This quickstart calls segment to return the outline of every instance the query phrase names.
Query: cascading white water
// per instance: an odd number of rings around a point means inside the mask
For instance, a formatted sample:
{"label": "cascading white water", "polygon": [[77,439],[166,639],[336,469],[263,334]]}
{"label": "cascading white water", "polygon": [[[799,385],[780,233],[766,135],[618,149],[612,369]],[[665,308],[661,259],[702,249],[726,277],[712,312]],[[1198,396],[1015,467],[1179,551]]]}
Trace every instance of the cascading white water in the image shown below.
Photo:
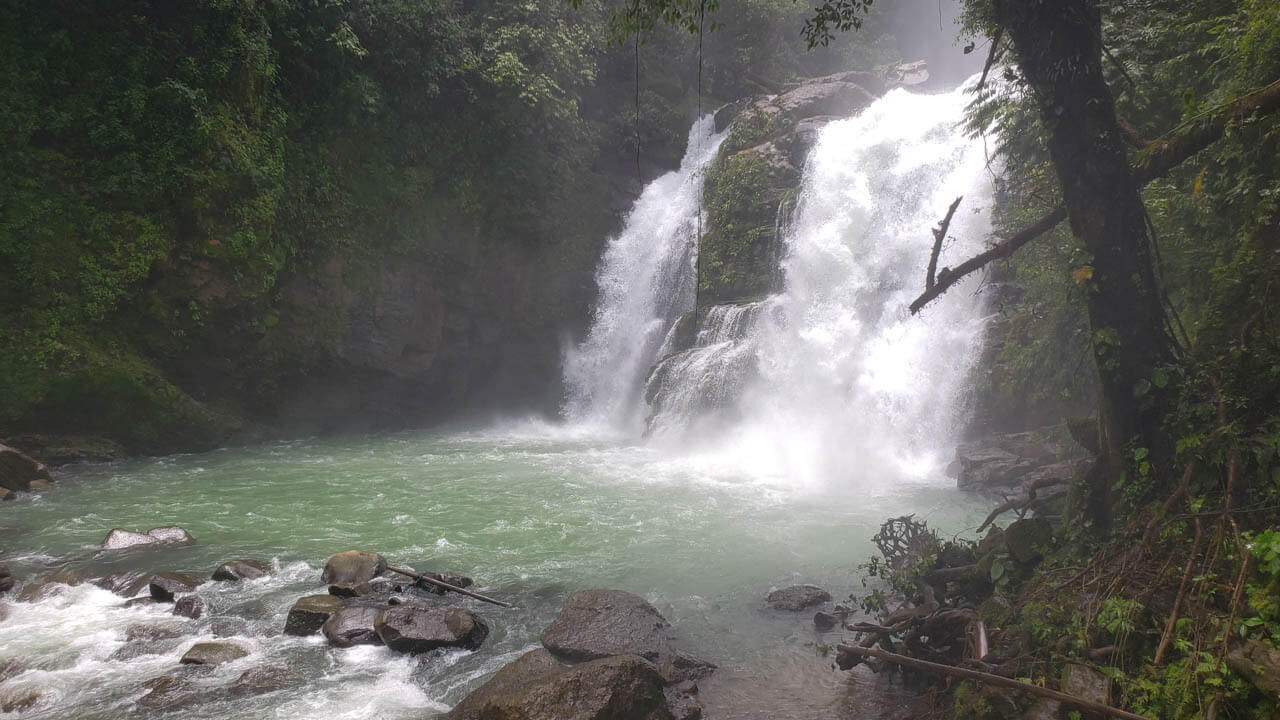
{"label": "cascading white water", "polygon": [[680,314],[693,307],[695,205],[702,185],[701,171],[713,158],[720,139],[710,137],[707,119],[694,126],[683,168],[646,187],[621,234],[610,243],[598,272],[601,294],[588,340],[568,354],[566,416],[572,421],[601,421],[632,431],[648,409],[646,433],[693,443],[751,476],[775,479],[792,486],[837,478],[924,477],[935,473],[940,452],[949,452],[961,419],[965,384],[981,341],[983,304],[972,283],[960,283],[916,318],[907,314],[907,304],[922,291],[934,228],[955,196],[965,197],[952,222],[941,265],[979,249],[987,233],[991,183],[981,141],[965,137],[960,129],[967,93],[921,95],[894,89],[855,118],[834,121],[822,129],[807,162],[795,212],[778,223],[786,248],[783,293],[756,303],[701,308],[693,347],[670,354]]}
{"label": "cascading white water", "polygon": [[932,242],[931,231],[955,197],[965,196],[950,226],[941,266],[979,250],[988,230],[991,184],[981,141],[965,137],[958,127],[968,97],[962,90],[936,95],[917,95],[895,89],[856,117],[831,123],[822,130],[806,167],[799,203],[786,239],[785,290],[757,328],[757,377],[741,400],[742,422],[729,441],[733,453],[758,471],[786,478],[789,483],[856,477],[876,488],[883,477],[907,478],[933,475],[940,453],[952,448],[961,417],[965,385],[981,342],[983,303],[972,283],[960,283],[915,318],[905,308],[922,290]]}
{"label": "cascading white water", "polygon": [[725,134],[715,134],[712,116],[706,116],[693,124],[681,168],[648,183],[626,220],[623,230],[608,243],[597,273],[599,296],[586,340],[565,353],[564,376],[567,393],[563,410],[566,419],[578,423],[604,424],[629,429],[638,428],[643,415],[639,394],[646,375],[661,355],[667,334],[681,314],[693,309],[695,298],[695,258],[704,170],[713,159]]}

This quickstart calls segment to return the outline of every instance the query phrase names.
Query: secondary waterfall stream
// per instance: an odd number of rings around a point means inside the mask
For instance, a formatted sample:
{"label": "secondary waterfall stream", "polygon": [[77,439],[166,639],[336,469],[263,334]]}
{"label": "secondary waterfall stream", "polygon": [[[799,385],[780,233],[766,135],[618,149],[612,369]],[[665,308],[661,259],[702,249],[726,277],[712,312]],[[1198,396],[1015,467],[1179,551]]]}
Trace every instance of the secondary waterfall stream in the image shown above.
{"label": "secondary waterfall stream", "polygon": [[[0,663],[14,659],[20,671],[0,683],[0,705],[33,697],[30,707],[0,717],[24,720],[73,717],[94,720],[164,716],[137,705],[150,679],[181,673],[192,696],[182,718],[309,720],[313,718],[418,720],[445,711],[507,662],[532,649],[570,592],[596,586],[639,592],[669,619],[685,648],[721,666],[701,687],[704,700],[724,720],[788,717],[864,718],[889,701],[860,673],[836,673],[817,649],[838,639],[814,630],[808,616],[764,610],[762,598],[772,588],[806,581],[826,586],[838,600],[863,589],[858,564],[874,551],[869,539],[886,517],[912,513],[949,533],[978,524],[988,508],[958,492],[936,467],[956,418],[980,325],[981,301],[959,286],[918,319],[905,315],[904,302],[921,288],[930,228],[955,195],[965,194],[947,256],[960,256],[983,236],[985,186],[981,145],[957,134],[962,94],[921,96],[895,90],[857,117],[828,124],[811,154],[798,204],[785,235],[784,291],[755,303],[705,308],[691,350],[663,359],[668,334],[693,306],[700,172],[714,158],[719,141],[707,119],[695,125],[683,168],[650,184],[606,253],[600,272],[601,299],[589,339],[567,355],[567,422],[514,418],[482,428],[442,428],[378,436],[315,438],[183,455],[61,468],[53,490],[0,505],[0,556],[20,583],[14,594],[0,597]],[[507,610],[452,597],[426,599],[463,605],[485,616],[493,631],[478,652],[450,651],[420,661],[379,647],[330,648],[321,637],[281,636],[285,615],[300,596],[326,591],[318,576],[327,556],[351,548],[377,550],[396,563],[474,576],[481,591],[517,605]],[[198,620],[174,616],[168,605],[136,605],[82,580],[122,571],[185,571],[204,577],[225,560],[242,557],[269,561],[272,575],[238,584],[208,583],[196,590],[207,610]],[[113,526],[138,530],[180,524],[199,540],[190,547],[105,554],[96,546]],[[250,654],[203,673],[177,663],[194,642],[233,641]],[[288,671],[281,688],[264,694],[238,694],[230,690],[241,673],[265,664]],[[179,633],[134,657],[124,650],[134,625],[157,625]]]}

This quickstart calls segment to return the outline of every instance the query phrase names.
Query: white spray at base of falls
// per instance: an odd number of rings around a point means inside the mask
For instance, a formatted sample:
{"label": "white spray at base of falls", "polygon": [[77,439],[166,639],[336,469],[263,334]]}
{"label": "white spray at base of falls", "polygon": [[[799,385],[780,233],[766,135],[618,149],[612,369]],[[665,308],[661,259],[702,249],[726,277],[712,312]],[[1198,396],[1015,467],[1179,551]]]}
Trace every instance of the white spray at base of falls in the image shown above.
{"label": "white spray at base of falls", "polygon": [[[943,457],[951,451],[964,415],[966,385],[982,342],[984,305],[974,279],[960,283],[915,318],[906,307],[923,289],[934,227],[956,196],[965,196],[951,224],[941,266],[979,250],[988,233],[991,178],[981,140],[965,137],[959,126],[969,97],[961,90],[930,96],[895,89],[853,118],[831,122],[822,129],[807,162],[796,208],[785,228],[784,291],[754,304],[702,308],[695,346],[665,358],[656,352],[677,314],[654,312],[653,289],[685,282],[669,274],[673,266],[656,264],[614,240],[599,269],[602,294],[591,335],[568,367],[570,420],[603,419],[612,411],[616,426],[630,432],[643,408],[617,422],[618,410],[638,400],[640,376],[658,360],[642,396],[651,411],[647,431],[664,442],[682,445],[696,468],[698,456],[714,467],[738,466],[743,476],[794,487],[832,482],[877,491],[890,490],[897,480],[939,479]],[[624,236],[633,231],[651,187],[633,213]],[[624,313],[622,298],[646,311]],[[681,258],[679,269],[692,271],[692,259]]]}
{"label": "white spray at base of falls", "polygon": [[573,423],[610,425],[628,430],[639,428],[644,415],[640,395],[645,376],[662,354],[666,335],[682,314],[694,308],[696,249],[704,169],[711,163],[726,133],[714,134],[714,121],[709,115],[695,122],[690,132],[687,151],[679,169],[648,183],[627,217],[623,230],[607,244],[597,272],[599,295],[586,340],[565,352],[564,377],[567,393],[563,413]]}

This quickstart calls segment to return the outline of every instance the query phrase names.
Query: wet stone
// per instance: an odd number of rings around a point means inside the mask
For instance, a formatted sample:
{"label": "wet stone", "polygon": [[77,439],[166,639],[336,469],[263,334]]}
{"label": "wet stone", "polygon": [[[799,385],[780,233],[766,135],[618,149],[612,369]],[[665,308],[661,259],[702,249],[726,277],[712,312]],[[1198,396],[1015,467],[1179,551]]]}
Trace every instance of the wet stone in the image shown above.
{"label": "wet stone", "polygon": [[341,598],[326,594],[306,596],[300,599],[293,605],[288,614],[284,630],[284,634],[305,636],[318,632],[331,615],[335,613],[343,607],[343,602]]}
{"label": "wet stone", "polygon": [[277,665],[262,665],[251,668],[240,675],[231,688],[231,692],[236,695],[255,695],[279,690],[293,683],[295,679],[287,668]]}
{"label": "wet stone", "polygon": [[187,574],[166,572],[153,575],[149,585],[149,591],[152,598],[160,602],[173,602],[176,595],[193,592],[196,588],[205,582],[201,579]]}
{"label": "wet stone", "polygon": [[193,619],[197,619],[201,617],[206,606],[200,597],[193,595],[188,595],[176,600],[172,614]]}
{"label": "wet stone", "polygon": [[375,627],[377,617],[382,609],[371,606],[352,606],[343,608],[329,617],[321,628],[330,645],[342,648],[350,647],[359,644],[381,645],[382,641]]}
{"label": "wet stone", "polygon": [[457,647],[474,650],[481,645],[489,633],[489,627],[481,617],[468,610],[460,608],[430,608],[402,605],[384,610],[378,614],[375,623],[378,636],[387,647],[398,652],[413,653],[423,653],[442,647]]}
{"label": "wet stone", "polygon": [[830,593],[819,587],[812,585],[795,585],[773,591],[767,596],[766,601],[769,606],[774,609],[788,611],[801,611],[832,599]]}
{"label": "wet stone", "polygon": [[236,644],[224,642],[205,642],[196,644],[183,655],[179,662],[185,665],[218,665],[233,661],[248,655],[248,651]]}
{"label": "wet stone", "polygon": [[222,564],[213,572],[211,579],[215,581],[231,582],[255,579],[269,575],[272,567],[263,561],[245,559],[237,559]]}

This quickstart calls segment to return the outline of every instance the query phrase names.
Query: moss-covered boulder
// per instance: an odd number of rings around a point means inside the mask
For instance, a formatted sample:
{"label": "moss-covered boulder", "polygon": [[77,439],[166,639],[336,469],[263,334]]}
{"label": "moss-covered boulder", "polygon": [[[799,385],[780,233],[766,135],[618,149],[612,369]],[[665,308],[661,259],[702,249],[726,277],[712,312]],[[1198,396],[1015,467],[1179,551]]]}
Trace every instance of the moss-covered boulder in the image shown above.
{"label": "moss-covered boulder", "polygon": [[829,120],[853,114],[869,105],[876,97],[860,83],[872,85],[882,93],[884,83],[867,73],[843,73],[802,82],[780,95],[764,96],[727,106],[716,114],[718,125],[730,112],[738,113],[705,179],[704,196],[708,222],[700,243],[698,268],[699,310],[714,304],[750,301],[777,291],[781,278],[779,266],[782,254],[778,230],[779,220],[789,214],[807,154],[812,149],[818,129]]}

